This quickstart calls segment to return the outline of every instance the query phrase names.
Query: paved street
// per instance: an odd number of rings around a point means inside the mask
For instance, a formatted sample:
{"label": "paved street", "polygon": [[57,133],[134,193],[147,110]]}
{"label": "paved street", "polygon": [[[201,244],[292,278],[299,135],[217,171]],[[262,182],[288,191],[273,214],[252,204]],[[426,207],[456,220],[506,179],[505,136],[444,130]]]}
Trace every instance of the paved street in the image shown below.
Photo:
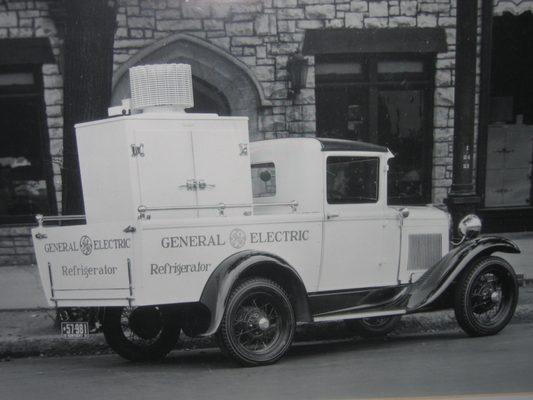
{"label": "paved street", "polygon": [[452,396],[471,399],[492,398],[533,398],[533,324],[512,324],[497,336],[471,339],[458,331],[451,331],[413,335],[402,335],[379,341],[350,340],[324,343],[307,343],[294,346],[287,357],[275,366],[247,369],[238,368],[216,350],[188,351],[174,351],[164,362],[153,364],[131,364],[114,355],[51,358],[18,359],[0,364],[0,399],[34,399],[75,400],[104,398],[115,399],[313,399],[340,399],[427,396]]}

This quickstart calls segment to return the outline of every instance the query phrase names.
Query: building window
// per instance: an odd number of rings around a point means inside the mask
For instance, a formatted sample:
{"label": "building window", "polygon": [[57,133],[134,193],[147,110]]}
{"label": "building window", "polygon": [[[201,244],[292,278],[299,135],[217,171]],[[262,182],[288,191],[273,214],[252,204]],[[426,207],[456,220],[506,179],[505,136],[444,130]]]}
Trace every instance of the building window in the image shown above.
{"label": "building window", "polygon": [[33,221],[35,214],[40,213],[49,214],[55,212],[55,194],[52,179],[52,172],[49,152],[49,148],[45,125],[42,78],[39,66],[5,66],[0,69],[0,127],[2,144],[0,148],[0,223],[20,223]]}
{"label": "building window", "polygon": [[252,190],[254,198],[263,197],[272,197],[276,195],[276,176],[275,167],[274,163],[263,163],[259,164],[254,164],[251,166],[252,184]]}
{"label": "building window", "polygon": [[533,13],[527,12],[519,15],[505,14],[493,20],[490,95],[490,109],[488,120],[485,168],[485,180],[484,203],[487,208],[533,207],[533,77]]}
{"label": "building window", "polygon": [[390,204],[422,204],[430,202],[431,196],[433,90],[434,55],[430,54],[400,54],[396,55],[378,54],[352,54],[348,55],[329,54],[316,56],[316,77],[317,123],[319,136],[365,141],[386,146],[396,155],[390,163],[391,167],[389,175],[388,196]]}
{"label": "building window", "polygon": [[376,157],[355,157],[331,156],[327,158],[327,200],[329,204],[353,204],[376,203],[378,200],[379,184],[379,159]]}

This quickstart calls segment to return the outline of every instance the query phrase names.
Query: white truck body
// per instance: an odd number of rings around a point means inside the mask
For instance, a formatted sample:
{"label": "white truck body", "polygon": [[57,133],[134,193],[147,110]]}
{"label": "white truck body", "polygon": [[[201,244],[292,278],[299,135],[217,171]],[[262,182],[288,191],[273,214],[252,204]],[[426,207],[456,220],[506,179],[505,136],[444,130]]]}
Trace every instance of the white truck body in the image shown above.
{"label": "white truck body", "polygon": [[[103,333],[109,346],[124,358],[135,361],[160,359],[172,350],[182,331],[189,336],[216,334],[218,345],[243,366],[273,364],[286,353],[294,337],[296,323],[341,320],[362,336],[384,335],[394,329],[402,314],[453,307],[459,324],[471,336],[495,334],[504,328],[514,313],[518,297],[518,283],[512,267],[503,259],[491,255],[495,252],[520,253],[515,243],[500,237],[478,237],[482,223],[476,215],[466,215],[458,226],[464,238],[449,250],[450,220],[448,214],[433,206],[393,207],[387,204],[387,170],[391,153],[387,148],[367,143],[321,138],[289,138],[249,143],[246,118],[179,112],[193,105],[190,66],[181,64],[134,66],[130,71],[133,110],[141,113],[76,125],[86,224],[50,227],[47,223],[76,219],[80,216],[38,217],[38,226],[31,231],[39,270],[48,304],[57,307],[86,307],[94,315],[82,324],[63,322],[64,335],[87,333],[89,321],[101,320]],[[110,110],[128,115],[127,100],[123,108]]]}
{"label": "white truck body", "polygon": [[[77,125],[77,133],[87,224],[64,227],[38,227],[33,230],[34,244],[45,293],[50,305],[63,307],[147,305],[198,302],[207,281],[215,269],[228,257],[243,250],[266,251],[282,258],[295,269],[309,293],[389,286],[413,282],[448,251],[448,219],[445,213],[433,207],[412,207],[410,218],[402,219],[397,208],[388,206],[386,200],[386,173],[390,152],[362,150],[325,151],[322,142],[313,138],[283,139],[248,144],[246,119],[203,115],[146,113]],[[329,156],[376,157],[379,161],[379,196],[377,202],[366,204],[328,204],[326,196],[326,164]],[[275,169],[275,193],[269,196],[252,198],[251,165],[273,165]],[[206,187],[193,186],[204,180]]]}

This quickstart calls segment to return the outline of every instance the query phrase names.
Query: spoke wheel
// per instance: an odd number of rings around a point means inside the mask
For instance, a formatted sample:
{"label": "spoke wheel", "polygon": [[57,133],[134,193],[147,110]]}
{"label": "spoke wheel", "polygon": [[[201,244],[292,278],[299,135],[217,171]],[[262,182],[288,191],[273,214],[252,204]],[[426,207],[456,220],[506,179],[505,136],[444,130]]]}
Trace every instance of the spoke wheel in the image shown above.
{"label": "spoke wheel", "polygon": [[255,278],[246,281],[233,290],[228,301],[218,334],[219,344],[223,350],[243,366],[254,366],[270,364],[275,362],[284,355],[290,346],[294,335],[295,323],[293,308],[285,291],[276,283],[267,279]]}
{"label": "spoke wheel", "polygon": [[498,257],[487,257],[478,261],[468,270],[457,284],[454,302],[455,314],[459,324],[466,333],[472,336],[480,336],[496,334],[505,327],[512,317],[516,307],[518,296],[518,285],[513,269],[506,261]]}
{"label": "spoke wheel", "polygon": [[108,308],[104,311],[103,326],[104,335],[109,346],[122,357],[132,361],[144,361],[161,359],[175,346],[181,330],[173,318],[158,307],[118,307],[116,308]]}
{"label": "spoke wheel", "polygon": [[381,317],[375,317],[344,321],[348,328],[358,335],[363,337],[370,338],[385,336],[396,328],[401,319],[401,316],[385,316]]}

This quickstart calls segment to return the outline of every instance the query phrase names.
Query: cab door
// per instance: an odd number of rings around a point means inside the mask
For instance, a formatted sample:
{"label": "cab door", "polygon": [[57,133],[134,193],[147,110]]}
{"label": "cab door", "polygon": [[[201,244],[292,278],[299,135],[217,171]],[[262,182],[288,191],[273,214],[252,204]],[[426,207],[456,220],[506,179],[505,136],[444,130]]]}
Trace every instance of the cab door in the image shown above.
{"label": "cab door", "polygon": [[336,155],[332,153],[325,157],[325,211],[323,259],[319,287],[319,291],[326,291],[395,285],[397,281],[398,264],[390,252],[400,252],[396,246],[385,245],[384,240],[391,240],[387,233],[390,222],[385,214],[386,204],[386,158],[370,153],[366,155],[359,153],[351,155]]}

